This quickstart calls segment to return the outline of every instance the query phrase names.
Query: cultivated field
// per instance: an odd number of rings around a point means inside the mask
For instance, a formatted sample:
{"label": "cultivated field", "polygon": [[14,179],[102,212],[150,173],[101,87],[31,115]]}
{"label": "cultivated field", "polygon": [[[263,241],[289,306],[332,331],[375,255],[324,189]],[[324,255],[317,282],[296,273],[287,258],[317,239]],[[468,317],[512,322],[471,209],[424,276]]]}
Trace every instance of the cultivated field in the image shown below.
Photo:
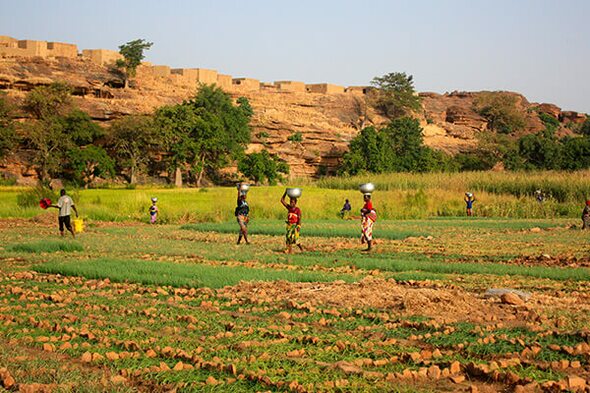
{"label": "cultivated field", "polygon": [[[356,211],[359,192],[306,187],[301,202],[304,215],[302,241],[306,252],[284,255],[283,211],[276,207],[281,188],[252,189],[250,196],[252,208],[251,245],[235,245],[237,226],[232,220],[234,190],[219,188],[206,190],[80,190],[78,206],[88,226],[76,240],[58,237],[55,211],[13,207],[20,189],[6,188],[0,194],[2,209],[0,223],[0,366],[0,383],[11,390],[89,392],[176,391],[181,392],[318,391],[374,392],[469,391],[582,391],[590,378],[590,233],[579,230],[579,218],[541,218],[437,217],[424,219],[378,220],[375,229],[377,243],[372,254],[360,253],[358,221],[334,219],[344,197],[350,197]],[[163,224],[147,225],[147,209],[151,194],[158,194]],[[377,208],[390,203],[392,216],[398,209],[392,193],[420,192],[415,190],[390,190],[375,194]],[[486,290],[504,288],[522,291],[521,296],[486,296]],[[519,196],[489,193],[481,196],[481,206],[492,206],[492,200]],[[435,198],[425,191],[430,205]],[[5,206],[12,201],[12,213]]]}

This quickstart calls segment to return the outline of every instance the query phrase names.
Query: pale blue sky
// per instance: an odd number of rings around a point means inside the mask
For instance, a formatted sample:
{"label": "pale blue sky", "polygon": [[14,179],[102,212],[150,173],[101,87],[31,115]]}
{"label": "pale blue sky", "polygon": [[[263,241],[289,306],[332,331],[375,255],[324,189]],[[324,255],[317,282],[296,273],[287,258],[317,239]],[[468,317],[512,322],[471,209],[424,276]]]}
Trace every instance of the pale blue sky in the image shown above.
{"label": "pale blue sky", "polygon": [[238,77],[247,76],[270,82],[277,80],[299,80],[307,83],[326,82],[344,85],[367,85],[373,77],[398,70],[413,74],[418,91],[489,90],[510,90],[524,93],[531,101],[555,103],[565,109],[590,112],[590,0],[500,0],[332,1],[310,0],[282,1],[278,0],[258,1],[104,0],[98,1],[0,0],[0,34],[18,38],[68,42],[77,44],[79,48],[104,48],[117,50],[118,45],[136,38],[144,38],[155,43],[145,60],[175,67],[195,67],[210,68]]}

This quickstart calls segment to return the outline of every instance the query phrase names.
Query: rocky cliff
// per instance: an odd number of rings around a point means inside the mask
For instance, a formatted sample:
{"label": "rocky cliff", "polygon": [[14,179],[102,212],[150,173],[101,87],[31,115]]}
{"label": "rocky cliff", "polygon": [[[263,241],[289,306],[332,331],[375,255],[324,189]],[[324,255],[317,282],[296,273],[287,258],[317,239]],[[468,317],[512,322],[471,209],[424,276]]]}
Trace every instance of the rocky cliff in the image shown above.
{"label": "rocky cliff", "polygon": [[[253,139],[248,148],[249,152],[265,149],[277,154],[288,162],[293,176],[313,176],[334,171],[350,140],[366,125],[379,125],[387,121],[367,107],[362,91],[329,94],[281,91],[263,83],[257,91],[228,91],[234,97],[247,96],[255,112],[251,123]],[[114,119],[130,114],[149,113],[161,105],[178,103],[194,94],[195,87],[172,84],[164,77],[152,71],[152,67],[139,67],[136,79],[130,88],[123,90],[123,82],[116,72],[83,58],[55,58],[51,59],[33,58],[0,58],[0,89],[6,92],[18,104],[30,89],[56,81],[66,82],[71,86],[75,103],[105,127]],[[478,93],[454,92],[449,94],[421,93],[424,112],[417,115],[423,125],[426,145],[452,153],[472,149],[477,143],[477,134],[487,130],[487,121],[472,110],[473,102]],[[531,104],[521,95],[514,93],[518,98],[518,106],[526,116],[527,122],[525,132],[534,132],[544,128],[538,116],[529,110],[533,105],[564,122],[582,122],[585,116],[572,112],[564,112],[556,106],[547,104]],[[23,160],[23,155],[17,155],[5,160],[2,170],[11,172],[19,178],[32,173]],[[292,138],[299,133],[301,138]]]}

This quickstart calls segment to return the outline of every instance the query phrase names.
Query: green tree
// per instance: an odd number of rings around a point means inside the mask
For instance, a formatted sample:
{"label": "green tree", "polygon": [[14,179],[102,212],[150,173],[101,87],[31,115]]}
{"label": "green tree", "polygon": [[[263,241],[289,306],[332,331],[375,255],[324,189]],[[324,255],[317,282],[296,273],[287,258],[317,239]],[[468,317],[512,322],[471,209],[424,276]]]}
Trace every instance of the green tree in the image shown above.
{"label": "green tree", "polygon": [[110,178],[114,177],[115,172],[114,167],[114,161],[108,155],[103,148],[92,145],[83,148],[77,147],[70,150],[68,154],[69,164],[73,172],[73,179],[82,184],[86,188],[92,184],[97,177],[101,177]]}
{"label": "green tree", "polygon": [[574,137],[576,138],[566,137],[563,141],[563,156],[562,169],[577,170],[590,168],[590,137]]}
{"label": "green tree", "polygon": [[253,180],[258,184],[262,182],[266,179],[270,185],[276,184],[277,180],[282,180],[281,174],[289,174],[289,168],[288,164],[277,156],[269,154],[265,149],[263,151],[246,155],[239,160],[238,165],[238,170],[248,178]]}
{"label": "green tree", "polygon": [[47,181],[52,177],[60,175],[70,156],[68,152],[75,147],[85,145],[93,142],[103,134],[102,129],[85,113],[77,109],[73,109],[69,86],[61,83],[55,83],[48,86],[38,87],[29,92],[25,98],[23,108],[32,115],[33,119],[23,127],[23,141],[26,146],[34,151],[33,162],[37,167],[39,179],[42,183]]}
{"label": "green tree", "polygon": [[110,146],[112,146],[115,158],[120,167],[128,172],[128,180],[130,184],[135,184],[137,176],[150,160],[150,153],[158,147],[153,118],[150,116],[127,116],[117,120],[113,124],[110,129],[108,137]]}
{"label": "green tree", "polygon": [[40,120],[52,118],[59,115],[63,115],[69,111],[72,105],[71,90],[67,84],[56,82],[50,85],[37,87],[30,91],[25,98],[23,107],[28,112],[36,119]]}
{"label": "green tree", "polygon": [[182,170],[187,170],[190,175],[195,178],[197,186],[201,185],[205,171],[216,171],[231,160],[239,158],[250,139],[250,133],[249,122],[252,115],[252,110],[246,98],[240,98],[235,106],[230,96],[218,87],[202,85],[193,99],[184,102],[178,105],[162,107],[156,113],[156,123],[159,134],[170,153],[170,168],[176,170],[177,176],[175,183],[179,186],[178,176]]}
{"label": "green tree", "polygon": [[153,44],[142,39],[136,39],[120,46],[119,47],[119,52],[124,58],[117,61],[116,63],[117,67],[124,69],[125,73],[125,87],[127,87],[129,78],[133,78],[136,74],[136,70],[144,58],[144,51],[149,50]]}
{"label": "green tree", "polygon": [[579,132],[581,134],[590,137],[590,116],[587,116],[584,122],[580,125]]}
{"label": "green tree", "polygon": [[488,120],[488,128],[494,131],[507,134],[522,130],[526,124],[524,115],[517,107],[518,97],[512,94],[504,92],[483,92],[478,94],[474,101],[473,106],[474,110]]}
{"label": "green tree", "polygon": [[13,118],[13,106],[6,100],[5,93],[0,93],[0,159],[3,157],[16,146],[18,140],[17,139]]}
{"label": "green tree", "polygon": [[409,118],[400,118],[391,121],[385,128],[378,130],[372,127],[365,128],[349,143],[349,151],[344,155],[342,164],[339,170],[340,174],[356,174],[366,172],[372,173],[393,172],[421,172],[435,170],[442,170],[451,164],[446,156],[427,147],[423,143],[422,129],[419,124],[418,120]]}
{"label": "green tree", "polygon": [[413,76],[398,72],[393,72],[380,77],[376,77],[372,80],[371,84],[379,89],[371,92],[370,100],[375,108],[388,118],[394,119],[408,115],[421,109],[421,102],[420,98],[416,93],[413,83]]}
{"label": "green tree", "polygon": [[62,124],[72,143],[78,146],[83,146],[89,144],[102,137],[105,133],[103,129],[96,123],[92,119],[86,112],[78,109],[74,109],[66,115],[58,119]]}
{"label": "green tree", "polygon": [[519,154],[523,161],[525,169],[558,169],[561,167],[562,147],[558,140],[550,135],[542,133],[532,134],[521,137],[518,142],[519,148]]}

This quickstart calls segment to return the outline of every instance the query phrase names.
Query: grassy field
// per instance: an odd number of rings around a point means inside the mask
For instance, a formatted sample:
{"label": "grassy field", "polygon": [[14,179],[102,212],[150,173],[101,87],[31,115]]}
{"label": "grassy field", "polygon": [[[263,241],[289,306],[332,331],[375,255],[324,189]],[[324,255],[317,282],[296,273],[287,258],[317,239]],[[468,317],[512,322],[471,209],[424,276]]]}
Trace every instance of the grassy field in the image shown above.
{"label": "grassy field", "polygon": [[[291,182],[303,187],[303,195],[299,203],[305,219],[335,220],[345,199],[349,198],[356,213],[362,204],[362,199],[357,187],[360,183],[370,180],[376,184],[377,190],[374,195],[374,202],[380,218],[388,220],[395,219],[423,219],[433,217],[454,217],[464,215],[463,194],[468,190],[475,193],[477,200],[474,206],[475,214],[481,217],[528,218],[540,218],[579,217],[586,199],[590,197],[589,171],[573,172],[498,173],[488,172],[425,174],[392,174],[367,177],[328,178],[313,182],[306,180]],[[119,222],[126,221],[148,221],[148,211],[151,196],[159,197],[160,223],[177,224],[200,222],[223,222],[232,220],[235,203],[235,189],[229,187],[205,188],[200,189],[144,188],[134,189],[96,189],[72,191],[74,198],[84,217],[94,220]],[[286,212],[279,202],[284,187],[251,187],[249,198],[253,219],[266,220],[283,220]],[[28,189],[17,187],[0,187],[0,218],[17,217],[35,217],[40,211],[35,198],[28,198],[34,206],[22,206],[17,203],[20,194],[26,193]],[[533,196],[535,189],[542,189],[548,197],[543,204],[537,203]]]}
{"label": "grassy field", "polygon": [[[235,245],[238,225],[231,221],[151,225],[141,223],[88,220],[87,230],[75,239],[58,237],[54,212],[46,212],[37,218],[0,219],[0,360],[22,390],[34,382],[57,391],[159,391],[200,392],[303,391],[398,392],[462,391],[475,386],[481,391],[507,391],[518,385],[567,383],[567,376],[586,378],[590,373],[590,352],[587,331],[590,326],[590,233],[572,227],[577,219],[434,218],[397,221],[384,219],[377,221],[375,252],[366,255],[360,252],[358,221],[306,218],[302,230],[303,253],[284,254],[282,213],[278,219],[253,219],[250,225],[252,245]],[[206,207],[233,203],[229,189],[170,191],[169,198]],[[101,206],[115,205],[119,194],[140,205],[152,190],[91,190],[80,192],[80,211],[85,199],[101,197]],[[489,288],[513,288],[531,293],[531,299],[521,306],[482,296]],[[164,203],[167,194],[158,194]]]}

